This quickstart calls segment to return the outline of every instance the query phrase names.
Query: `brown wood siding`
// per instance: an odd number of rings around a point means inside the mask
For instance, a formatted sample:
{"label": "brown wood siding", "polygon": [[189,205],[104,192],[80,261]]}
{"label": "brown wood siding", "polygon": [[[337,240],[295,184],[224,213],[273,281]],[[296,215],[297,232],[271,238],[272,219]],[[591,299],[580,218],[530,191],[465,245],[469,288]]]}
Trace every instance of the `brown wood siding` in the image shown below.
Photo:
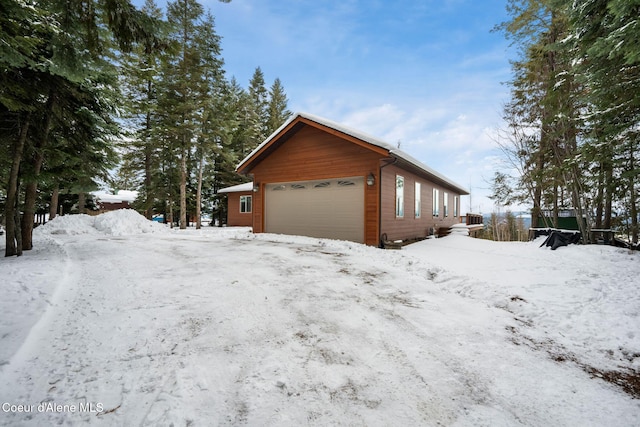
{"label": "brown wood siding", "polygon": [[[454,196],[460,196],[454,190],[444,187],[394,165],[382,167],[381,216],[381,233],[386,234],[388,240],[409,239],[428,236],[430,228],[436,231],[441,227],[449,227],[459,222],[459,217],[453,217],[453,204]],[[395,204],[396,200],[396,175],[404,176],[404,218],[396,218]],[[415,218],[415,182],[421,183],[421,218]],[[432,215],[433,210],[432,197],[434,187],[440,190],[440,214],[437,218]],[[443,193],[448,192],[449,206],[449,215],[445,218],[443,206]]]}
{"label": "brown wood siding", "polygon": [[[240,196],[250,195],[253,196],[253,192],[236,192],[232,193],[228,193],[228,203],[227,226],[252,226],[253,220],[252,213],[240,213]],[[252,205],[255,204],[255,195],[252,201]]]}
{"label": "brown wood siding", "polygon": [[266,183],[271,183],[315,180],[320,179],[361,176],[365,178],[372,172],[375,177],[375,186],[365,186],[365,244],[377,245],[379,241],[378,222],[378,185],[381,179],[377,176],[381,155],[375,152],[352,143],[337,136],[311,126],[304,126],[294,135],[248,172],[253,175],[254,182],[260,184],[260,192],[254,193],[253,218],[254,232],[264,232],[264,187]]}

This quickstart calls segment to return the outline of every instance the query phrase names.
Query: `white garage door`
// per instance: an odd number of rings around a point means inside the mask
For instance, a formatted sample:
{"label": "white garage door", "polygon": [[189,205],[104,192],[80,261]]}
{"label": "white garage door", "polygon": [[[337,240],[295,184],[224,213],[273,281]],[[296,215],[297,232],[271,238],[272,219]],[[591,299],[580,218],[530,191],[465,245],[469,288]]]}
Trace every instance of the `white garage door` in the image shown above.
{"label": "white garage door", "polygon": [[270,184],[265,186],[265,228],[267,233],[275,233],[347,240],[364,243],[364,179],[361,177],[324,180]]}

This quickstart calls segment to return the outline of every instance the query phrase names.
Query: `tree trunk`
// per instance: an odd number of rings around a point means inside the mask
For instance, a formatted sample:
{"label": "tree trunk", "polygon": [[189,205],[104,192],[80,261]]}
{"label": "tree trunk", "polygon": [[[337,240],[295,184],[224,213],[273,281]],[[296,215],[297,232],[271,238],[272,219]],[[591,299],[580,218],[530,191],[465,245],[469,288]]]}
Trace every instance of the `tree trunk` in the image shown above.
{"label": "tree trunk", "polygon": [[24,250],[31,250],[33,246],[32,237],[34,225],[35,209],[37,194],[38,177],[40,173],[44,160],[44,148],[47,143],[52,124],[53,114],[53,110],[55,106],[57,97],[55,89],[51,89],[47,102],[45,112],[46,113],[42,136],[34,148],[34,153],[31,162],[31,172],[33,175],[32,180],[26,184],[25,190],[24,213],[22,219],[22,238]]}
{"label": "tree trunk", "polygon": [[[24,210],[22,218],[22,230],[21,228],[23,246],[23,250],[31,250],[33,246],[32,237],[34,227],[35,211],[35,207],[37,196],[37,182],[33,181],[27,183],[25,187],[25,191]],[[42,163],[35,159],[33,166],[37,166],[37,163]],[[38,154],[37,157],[41,157]]]}
{"label": "tree trunk", "polygon": [[148,145],[148,140],[145,149],[145,158],[144,162],[145,166],[144,178],[145,196],[146,194],[145,207],[146,205],[145,214],[146,218],[150,220],[153,218],[153,198],[151,192],[153,191],[152,186],[152,162],[151,149]]}
{"label": "tree trunk", "polygon": [[[629,189],[630,205],[631,227],[631,239],[633,244],[638,244],[639,230],[638,222],[637,201],[636,203],[637,196],[635,186],[635,173],[629,173]],[[629,166],[629,171],[635,171],[634,146],[633,141],[630,141]]]}
{"label": "tree trunk", "polygon": [[16,224],[15,218],[19,217],[18,200],[18,181],[20,165],[30,124],[30,113],[27,113],[21,124],[19,136],[15,141],[12,148],[12,162],[7,187],[7,194],[5,207],[6,229],[6,239],[5,256],[22,255],[21,239],[19,227],[19,220]]}
{"label": "tree trunk", "polygon": [[169,204],[168,219],[170,224],[170,228],[172,228],[174,227],[173,205],[172,199],[169,199],[168,204]]}
{"label": "tree trunk", "polygon": [[56,184],[52,192],[49,211],[49,220],[51,220],[55,218],[57,214],[59,199],[59,186],[60,185]]}
{"label": "tree trunk", "polygon": [[[148,111],[146,115],[146,124],[144,157],[144,185],[146,198],[145,203],[145,217],[150,220],[153,218],[152,175],[152,149],[149,135],[151,131],[151,115]],[[151,93],[151,82],[148,82],[148,93]]]}
{"label": "tree trunk", "polygon": [[78,210],[79,214],[84,214],[85,212],[86,198],[86,193],[82,191],[80,191],[78,195],[79,196],[78,203]]}
{"label": "tree trunk", "polygon": [[16,203],[14,212],[14,216],[13,220],[15,229],[16,253],[17,256],[21,256],[23,253],[23,246],[22,235],[20,227],[20,211],[19,207],[18,198],[16,198]]}
{"label": "tree trunk", "polygon": [[201,229],[201,209],[202,189],[203,171],[204,163],[203,154],[199,160],[198,173],[198,179],[196,197],[196,229]]}
{"label": "tree trunk", "polygon": [[186,168],[186,149],[183,148],[181,160],[181,166],[180,189],[180,220],[179,229],[186,229],[187,225],[187,214],[186,191],[186,177],[187,173]]}
{"label": "tree trunk", "polygon": [[612,164],[608,164],[606,171],[605,187],[606,191],[605,196],[605,205],[603,227],[606,229],[610,229],[612,226],[611,219],[612,221],[613,197],[614,188],[613,177],[613,168]]}
{"label": "tree trunk", "polygon": [[595,199],[596,206],[595,223],[595,229],[603,229],[604,209],[604,198],[605,184],[604,161],[600,161],[600,167],[598,172],[597,185],[597,193]]}
{"label": "tree trunk", "polygon": [[554,183],[554,196],[553,217],[553,224],[554,228],[559,228],[559,205],[558,200],[559,202],[558,185]]}

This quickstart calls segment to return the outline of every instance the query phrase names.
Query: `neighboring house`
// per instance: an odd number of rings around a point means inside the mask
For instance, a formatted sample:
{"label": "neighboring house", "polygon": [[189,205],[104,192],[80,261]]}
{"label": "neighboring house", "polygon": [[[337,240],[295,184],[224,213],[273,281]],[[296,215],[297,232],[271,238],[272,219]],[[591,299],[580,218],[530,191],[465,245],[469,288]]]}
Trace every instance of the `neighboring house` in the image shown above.
{"label": "neighboring house", "polygon": [[227,203],[227,226],[253,226],[252,208],[253,204],[253,183],[250,182],[225,188],[219,190],[218,193],[226,193],[228,197]]}
{"label": "neighboring house", "polygon": [[131,208],[131,204],[137,197],[137,191],[120,190],[115,194],[111,194],[104,191],[97,191],[92,193],[96,200],[98,211],[93,213],[101,213],[115,210]]}
{"label": "neighboring house", "polygon": [[[237,167],[238,172],[253,178],[252,199],[252,226],[255,233],[266,232],[348,240],[378,246],[384,240],[405,240],[423,237],[460,222],[460,196],[468,194],[467,190],[405,153],[382,141],[322,118],[304,113],[299,113],[293,116],[243,160]],[[231,208],[240,204],[229,202],[229,216],[235,215]]]}

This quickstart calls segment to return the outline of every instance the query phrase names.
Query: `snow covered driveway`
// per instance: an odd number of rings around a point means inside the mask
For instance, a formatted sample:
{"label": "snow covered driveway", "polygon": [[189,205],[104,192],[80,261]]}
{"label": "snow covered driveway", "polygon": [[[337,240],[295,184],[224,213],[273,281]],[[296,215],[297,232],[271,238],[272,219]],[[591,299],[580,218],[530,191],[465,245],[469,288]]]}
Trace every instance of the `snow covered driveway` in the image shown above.
{"label": "snow covered driveway", "polygon": [[[109,232],[109,228],[69,224],[53,233],[40,233],[36,242],[42,248],[21,258],[0,261],[4,293],[11,296],[11,304],[3,303],[0,324],[3,349],[0,355],[0,423],[7,425],[71,425],[83,422],[99,425],[499,425],[640,425],[640,402],[608,382],[595,378],[575,363],[556,361],[548,354],[516,340],[513,331],[523,326],[512,308],[499,307],[496,288],[473,295],[465,286],[482,283],[410,251],[383,251],[351,243],[223,230],[158,232],[139,234]],[[531,322],[529,335],[537,337],[550,326]],[[510,301],[511,288],[501,298]],[[534,301],[536,294],[520,296]]]}

